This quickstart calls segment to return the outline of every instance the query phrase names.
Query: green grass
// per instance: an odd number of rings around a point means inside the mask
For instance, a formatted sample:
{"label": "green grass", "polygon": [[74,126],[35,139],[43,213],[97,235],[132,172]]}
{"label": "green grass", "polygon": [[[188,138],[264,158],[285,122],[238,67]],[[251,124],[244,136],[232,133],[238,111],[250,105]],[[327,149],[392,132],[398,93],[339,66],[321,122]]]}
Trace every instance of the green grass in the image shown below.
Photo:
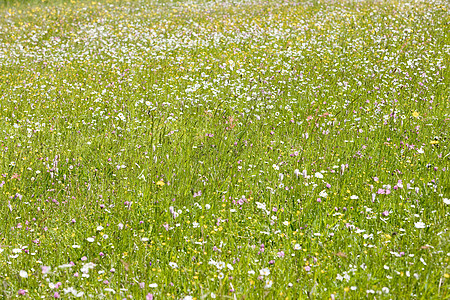
{"label": "green grass", "polygon": [[60,298],[159,299],[230,299],[449,299],[450,197],[449,4],[445,1],[216,1],[99,1],[6,1],[0,7],[0,149],[0,298]]}

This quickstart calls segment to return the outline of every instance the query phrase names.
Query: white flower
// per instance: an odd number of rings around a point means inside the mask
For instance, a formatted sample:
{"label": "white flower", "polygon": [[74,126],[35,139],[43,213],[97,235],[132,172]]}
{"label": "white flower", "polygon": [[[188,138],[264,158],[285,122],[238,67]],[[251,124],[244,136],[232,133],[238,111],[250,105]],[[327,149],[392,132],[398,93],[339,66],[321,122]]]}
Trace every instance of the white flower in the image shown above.
{"label": "white flower", "polygon": [[224,277],[224,275],[221,271],[218,276],[218,279],[223,279]]}
{"label": "white flower", "polygon": [[265,286],[263,287],[267,289],[271,287],[272,287],[273,283],[273,281],[268,279],[267,278]]}
{"label": "white flower", "polygon": [[124,117],[123,113],[119,113],[118,116],[122,121],[125,121],[125,115]]}
{"label": "white flower", "polygon": [[82,246],[78,245],[74,244],[76,245],[72,245],[72,248],[77,249],[81,247]]}
{"label": "white flower", "polygon": [[315,177],[320,179],[324,177],[322,173],[318,172],[316,172],[315,175]]}
{"label": "white flower", "polygon": [[294,173],[297,177],[301,174],[299,170],[300,169],[296,169],[295,168]]}
{"label": "white flower", "polygon": [[350,199],[355,200],[359,198],[357,195],[352,195],[350,198]]}
{"label": "white flower", "polygon": [[99,226],[98,225],[96,229],[98,230],[96,231],[100,231],[104,229],[104,227],[100,225]]}
{"label": "white flower", "polygon": [[205,209],[209,210],[211,207],[211,205],[207,204],[205,204]]}
{"label": "white flower", "polygon": [[415,222],[414,224],[416,228],[421,229],[425,228],[426,227],[425,223],[421,222]]}
{"label": "white flower", "polygon": [[87,241],[92,243],[92,241],[93,243],[95,239],[91,237],[87,238]]}
{"label": "white flower", "polygon": [[270,270],[267,268],[262,269],[260,271],[260,275],[262,276],[266,276],[270,275]]}
{"label": "white flower", "polygon": [[223,262],[217,262],[216,266],[219,270],[224,268],[225,267],[225,263]]}
{"label": "white flower", "polygon": [[232,265],[228,263],[227,266],[230,270],[234,270],[233,266]]}
{"label": "white flower", "polygon": [[142,237],[144,238],[141,238],[141,241],[145,242],[149,240],[150,239],[146,237]]}
{"label": "white flower", "polygon": [[279,170],[279,166],[275,164],[272,165],[272,166],[275,170]]}
{"label": "white flower", "polygon": [[295,244],[294,246],[294,250],[301,250],[302,249],[300,245],[301,244]]}
{"label": "white flower", "polygon": [[178,268],[178,267],[177,263],[173,262],[169,262],[169,266],[173,268],[174,269]]}
{"label": "white flower", "polygon": [[97,265],[91,262],[87,262],[89,263],[84,264],[80,270],[82,271],[80,272],[87,273],[88,273],[90,269],[92,269]]}
{"label": "white flower", "polygon": [[427,265],[424,259],[421,257],[420,260],[424,265]]}
{"label": "white flower", "polygon": [[450,205],[450,199],[446,198],[443,199],[444,204],[449,205]]}
{"label": "white flower", "polygon": [[249,275],[254,275],[255,273],[255,271],[251,270],[249,271],[248,272]]}
{"label": "white flower", "polygon": [[325,198],[328,196],[327,192],[324,190],[322,190],[319,194],[320,197]]}
{"label": "white flower", "polygon": [[266,209],[266,204],[265,203],[255,202],[257,206],[257,208],[264,210]]}
{"label": "white flower", "polygon": [[282,224],[286,226],[290,225],[289,224],[289,221],[284,221]]}
{"label": "white flower", "polygon": [[19,272],[19,276],[23,278],[28,278],[28,274],[27,271],[22,270]]}
{"label": "white flower", "polygon": [[212,293],[210,294],[211,298],[215,299],[216,298],[216,294],[214,293]]}
{"label": "white flower", "polygon": [[155,283],[151,283],[153,284],[149,284],[149,287],[154,288],[158,287],[159,286]]}
{"label": "white flower", "polygon": [[23,252],[22,251],[22,249],[16,248],[11,250],[13,251],[12,252],[16,254]]}
{"label": "white flower", "polygon": [[382,291],[387,294],[388,294],[390,290],[388,289],[390,288],[384,287],[383,286]]}
{"label": "white flower", "polygon": [[124,224],[120,223],[119,222],[118,226],[120,230],[122,230],[124,226]]}

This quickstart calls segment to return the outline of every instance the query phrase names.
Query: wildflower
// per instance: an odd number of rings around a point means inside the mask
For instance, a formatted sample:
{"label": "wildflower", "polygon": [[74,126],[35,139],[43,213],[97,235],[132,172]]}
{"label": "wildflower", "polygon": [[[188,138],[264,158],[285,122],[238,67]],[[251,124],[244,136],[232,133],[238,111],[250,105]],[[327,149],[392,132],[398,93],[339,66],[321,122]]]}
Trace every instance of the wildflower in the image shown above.
{"label": "wildflower", "polygon": [[304,270],[307,272],[311,271],[311,267],[310,266],[306,266],[305,265]]}
{"label": "wildflower", "polygon": [[169,266],[173,268],[174,269],[178,268],[178,267],[177,263],[173,262],[169,262]]}
{"label": "wildflower", "polygon": [[19,276],[23,278],[28,278],[28,274],[27,271],[22,270],[19,272]]}
{"label": "wildflower", "polygon": [[412,114],[413,117],[418,118],[420,114],[416,111],[415,110]]}
{"label": "wildflower", "polygon": [[444,204],[449,205],[450,205],[450,199],[446,198],[443,199]]}
{"label": "wildflower", "polygon": [[324,177],[322,173],[318,172],[316,172],[314,176],[319,179],[323,178]]}
{"label": "wildflower", "polygon": [[266,288],[267,289],[272,287],[273,283],[273,281],[268,279],[267,278],[264,288]]}
{"label": "wildflower", "polygon": [[153,294],[149,293],[146,295],[146,300],[153,300]]}
{"label": "wildflower", "polygon": [[165,185],[164,181],[162,180],[160,180],[157,182],[156,183],[157,186],[161,186],[161,187]]}
{"label": "wildflower", "polygon": [[301,244],[295,244],[294,246],[294,250],[301,250],[302,249],[300,245]]}
{"label": "wildflower", "polygon": [[218,280],[219,278],[220,280],[224,278],[224,275],[221,271],[218,276]]}
{"label": "wildflower", "polygon": [[26,290],[20,289],[18,291],[19,296],[20,295],[24,295],[28,292]]}
{"label": "wildflower", "polygon": [[267,268],[262,269],[260,271],[260,275],[262,276],[266,276],[270,275],[270,270]]}
{"label": "wildflower", "polygon": [[414,224],[416,228],[421,229],[425,228],[426,226],[426,224],[422,222],[415,222]]}

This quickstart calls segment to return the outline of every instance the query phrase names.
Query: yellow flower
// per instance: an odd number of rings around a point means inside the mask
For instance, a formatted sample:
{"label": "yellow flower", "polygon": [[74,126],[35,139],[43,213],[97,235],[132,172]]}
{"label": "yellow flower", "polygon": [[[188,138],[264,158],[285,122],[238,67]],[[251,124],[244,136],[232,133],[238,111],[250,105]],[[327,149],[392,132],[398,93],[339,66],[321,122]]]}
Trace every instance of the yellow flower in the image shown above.
{"label": "yellow flower", "polygon": [[415,110],[412,114],[413,117],[418,118],[419,117],[419,113],[416,111]]}
{"label": "yellow flower", "polygon": [[161,186],[161,187],[165,185],[165,184],[162,180],[158,180],[160,181],[156,182],[156,185]]}

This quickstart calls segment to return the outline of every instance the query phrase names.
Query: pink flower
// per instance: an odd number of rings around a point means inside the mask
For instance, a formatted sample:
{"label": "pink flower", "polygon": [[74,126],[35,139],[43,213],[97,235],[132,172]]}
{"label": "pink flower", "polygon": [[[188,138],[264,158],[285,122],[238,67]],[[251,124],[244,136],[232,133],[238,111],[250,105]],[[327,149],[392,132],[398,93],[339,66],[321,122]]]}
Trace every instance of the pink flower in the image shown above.
{"label": "pink flower", "polygon": [[146,300],[153,300],[153,294],[150,293],[146,295]]}
{"label": "pink flower", "polygon": [[309,266],[305,266],[304,269],[307,273],[308,272],[311,270],[311,267]]}
{"label": "pink flower", "polygon": [[278,257],[282,258],[283,256],[284,258],[285,254],[283,251],[281,251],[277,253]]}
{"label": "pink flower", "polygon": [[60,298],[60,294],[57,292],[55,292],[53,296],[55,298]]}
{"label": "pink flower", "polygon": [[20,289],[18,291],[19,296],[20,295],[24,295],[28,292],[26,290]]}

